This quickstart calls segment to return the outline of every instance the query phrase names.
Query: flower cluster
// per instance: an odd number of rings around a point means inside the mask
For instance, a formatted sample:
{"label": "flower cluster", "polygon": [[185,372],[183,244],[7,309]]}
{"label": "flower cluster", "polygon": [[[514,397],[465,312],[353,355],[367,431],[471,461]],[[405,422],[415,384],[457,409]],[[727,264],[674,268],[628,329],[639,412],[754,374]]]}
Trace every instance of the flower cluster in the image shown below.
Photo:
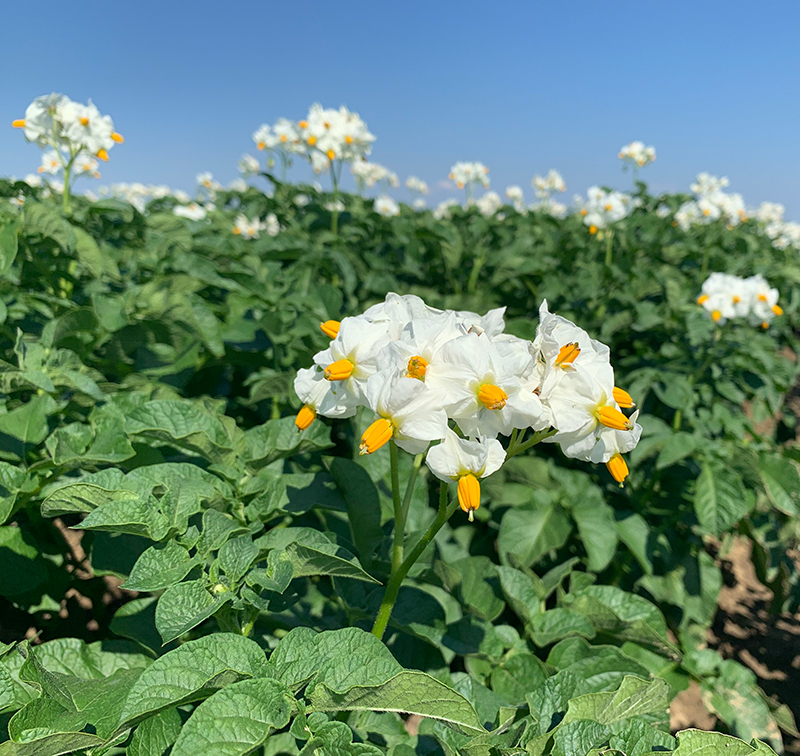
{"label": "flower cluster", "polygon": [[535,190],[538,198],[543,200],[549,198],[552,192],[562,192],[566,191],[566,185],[564,179],[558,171],[551,169],[545,176],[535,175],[531,182],[532,186]]}
{"label": "flower cluster", "polygon": [[36,144],[44,151],[39,172],[54,175],[63,170],[68,182],[71,175],[85,175],[100,178],[97,159],[108,161],[108,152],[115,144],[123,142],[123,137],[114,130],[114,125],[110,116],[101,114],[91,100],[86,104],[79,103],[62,94],[54,93],[38,97],[27,107],[24,118],[13,121],[12,126],[22,129],[27,140]]}
{"label": "flower cluster", "polygon": [[734,275],[716,272],[711,274],[702,286],[702,293],[696,302],[703,307],[715,323],[722,325],[730,318],[747,318],[754,324],[767,328],[774,317],[782,315],[783,310],[777,303],[779,296],[778,289],[770,287],[768,282],[759,274],[744,279]]}
{"label": "flower cluster", "polygon": [[754,219],[761,225],[764,234],[770,238],[774,247],[778,249],[785,249],[791,246],[800,249],[800,224],[793,222],[786,222],[783,218],[785,210],[784,206],[778,203],[762,202],[753,214]]}
{"label": "flower cluster", "polygon": [[456,162],[450,169],[448,177],[451,181],[455,182],[459,189],[466,188],[470,193],[475,185],[480,184],[485,188],[489,187],[490,181],[488,176],[489,170],[485,165],[479,162]]}
{"label": "flower cluster", "polygon": [[727,193],[722,190],[730,184],[727,177],[718,178],[705,172],[698,174],[696,182],[690,186],[697,199],[688,201],[679,207],[675,214],[675,221],[685,232],[693,225],[705,225],[721,219],[730,227],[736,226],[747,219],[743,197],[737,193]]}
{"label": "flower cluster", "polygon": [[[635,447],[642,432],[634,414],[629,418],[620,410],[634,406],[629,394],[615,387],[609,349],[567,319],[550,313],[544,301],[534,342],[504,334],[504,307],[481,316],[469,311],[443,311],[429,307],[417,296],[389,293],[383,302],[367,309],[362,315],[319,324],[332,343],[314,357],[315,367],[299,370],[294,389],[304,405],[294,421],[302,432],[320,415],[343,418],[353,416],[360,405],[378,416],[363,433],[360,444],[361,455],[374,453],[390,440],[412,454],[424,453],[432,442],[443,441],[428,453],[427,463],[433,473],[444,480],[457,480],[461,507],[471,514],[480,504],[479,479],[499,468],[505,456],[497,436],[511,436],[509,453],[515,453],[541,439],[557,443],[568,457],[605,464],[620,484],[629,472],[622,455]],[[521,440],[529,429],[535,433],[529,443]]]}
{"label": "flower cluster", "polygon": [[427,182],[424,181],[415,176],[410,176],[405,183],[406,188],[410,190],[413,193],[418,193],[421,195],[427,195],[429,190]]}
{"label": "flower cluster", "polygon": [[392,217],[400,215],[400,208],[397,202],[387,195],[381,195],[373,202],[373,208],[376,213],[384,217]]}
{"label": "flower cluster", "polygon": [[656,160],[656,149],[652,146],[645,146],[643,142],[639,141],[634,141],[621,148],[618,154],[619,159],[632,163],[639,167],[643,167]]}
{"label": "flower cluster", "polygon": [[487,217],[491,217],[502,207],[503,203],[499,195],[493,191],[489,191],[473,202],[482,216]]}
{"label": "flower cluster", "polygon": [[357,185],[361,191],[365,188],[371,188],[378,184],[384,183],[388,187],[395,188],[399,186],[399,180],[397,174],[391,171],[382,165],[364,160],[359,160],[352,163],[351,168],[351,173],[355,177]]}
{"label": "flower cluster", "polygon": [[584,205],[580,197],[576,195],[576,201],[582,206],[579,212],[583,216],[584,224],[588,226],[591,234],[595,234],[598,230],[606,228],[611,224],[628,216],[640,202],[629,195],[615,190],[607,191],[596,186],[592,186],[587,191],[587,201]]}
{"label": "flower cluster", "polygon": [[297,124],[302,141],[306,145],[312,165],[322,159],[332,162],[336,160],[351,162],[365,158],[370,153],[375,137],[368,129],[366,124],[356,113],[352,113],[344,105],[337,109],[323,108],[321,104],[315,103],[311,107],[307,116]]}
{"label": "flower cluster", "polygon": [[274,237],[280,232],[280,225],[274,213],[269,213],[264,221],[257,217],[249,219],[243,214],[238,215],[235,220],[235,224],[233,230],[233,234],[237,235],[246,240],[251,239],[258,239],[261,233],[264,232],[269,236]]}

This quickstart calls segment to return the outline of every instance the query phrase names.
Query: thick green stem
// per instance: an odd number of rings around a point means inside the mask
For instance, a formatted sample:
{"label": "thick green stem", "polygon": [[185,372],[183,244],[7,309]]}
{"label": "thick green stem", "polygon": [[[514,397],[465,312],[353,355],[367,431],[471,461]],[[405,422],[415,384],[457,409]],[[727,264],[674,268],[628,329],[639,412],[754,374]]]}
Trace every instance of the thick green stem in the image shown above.
{"label": "thick green stem", "polygon": [[407,484],[402,506],[402,515],[404,524],[407,519],[408,513],[413,492],[418,475],[425,456],[425,453],[416,455],[414,461],[412,471]]}
{"label": "thick green stem", "polygon": [[387,626],[395,603],[404,579],[410,570],[445,523],[452,515],[458,506],[457,499],[448,506],[448,492],[447,483],[441,482],[439,506],[437,516],[425,533],[411,550],[397,570],[393,568],[391,576],[387,584],[385,594],[371,632],[378,638],[382,638]]}
{"label": "thick green stem", "polygon": [[338,218],[339,212],[338,208],[339,196],[339,185],[338,176],[336,172],[336,167],[334,161],[330,161],[330,168],[333,190],[333,208],[331,216],[331,230],[334,235],[338,235]]}
{"label": "thick green stem", "polygon": [[63,200],[62,207],[64,214],[69,214],[70,210],[70,185],[72,168],[74,160],[74,155],[64,168],[64,183],[62,199]]}
{"label": "thick green stem", "polygon": [[612,233],[609,229],[606,232],[606,245],[605,260],[605,264],[608,268],[612,263]]}

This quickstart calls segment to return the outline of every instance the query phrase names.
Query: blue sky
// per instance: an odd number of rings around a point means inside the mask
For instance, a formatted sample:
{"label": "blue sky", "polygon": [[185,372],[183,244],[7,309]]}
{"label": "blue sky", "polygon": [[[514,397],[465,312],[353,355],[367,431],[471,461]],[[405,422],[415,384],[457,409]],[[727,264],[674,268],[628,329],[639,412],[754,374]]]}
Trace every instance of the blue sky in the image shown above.
{"label": "blue sky", "polygon": [[[0,14],[6,72],[0,92],[0,174],[24,175],[39,166],[39,153],[10,124],[35,96],[57,90],[82,101],[91,97],[102,111],[111,114],[127,142],[113,149],[101,182],[139,181],[192,189],[196,172],[209,169],[224,183],[236,176],[236,164],[243,152],[255,152],[250,136],[257,126],[281,116],[300,119],[314,100],[333,107],[343,104],[360,113],[377,137],[372,157],[404,177],[415,173],[434,187],[431,202],[457,195],[456,190],[436,186],[456,160],[481,160],[491,168],[492,188],[501,193],[508,184],[521,184],[531,200],[530,177],[556,167],[567,179],[567,199],[594,183],[628,188],[631,175],[622,173],[616,154],[622,144],[637,138],[658,148],[658,161],[641,173],[654,190],[685,190],[698,171],[727,175],[749,205],[768,200],[785,203],[788,218],[800,220],[800,50],[795,37],[800,24],[799,2],[651,2],[537,2],[338,1],[256,2],[249,0],[138,0],[134,2],[3,2]],[[292,175],[306,181],[311,171],[297,168]]]}

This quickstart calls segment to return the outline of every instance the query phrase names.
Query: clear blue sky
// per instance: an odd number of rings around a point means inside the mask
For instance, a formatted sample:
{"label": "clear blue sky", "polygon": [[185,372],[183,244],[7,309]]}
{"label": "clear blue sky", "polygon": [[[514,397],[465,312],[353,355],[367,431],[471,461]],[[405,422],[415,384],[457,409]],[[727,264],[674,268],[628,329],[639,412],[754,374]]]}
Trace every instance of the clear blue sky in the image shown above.
{"label": "clear blue sky", "polygon": [[[530,176],[557,167],[567,180],[567,200],[593,183],[629,187],[615,154],[622,144],[637,138],[658,148],[658,161],[642,173],[654,190],[685,190],[698,171],[727,175],[749,205],[768,199],[786,204],[788,219],[800,220],[800,2],[613,1],[511,2],[362,1],[142,0],[126,3],[92,0],[3,2],[0,12],[5,67],[0,96],[0,174],[24,175],[39,166],[39,153],[10,124],[35,96],[57,90],[81,101],[91,97],[102,111],[111,114],[127,141],[113,150],[101,182],[139,181],[192,189],[196,172],[209,169],[224,183],[235,177],[240,154],[254,151],[250,135],[257,126],[281,116],[300,119],[313,101],[358,111],[378,138],[371,158],[406,176],[416,173],[434,187],[455,160],[481,160],[491,168],[492,188],[501,193],[508,184],[519,183],[531,200]],[[435,188],[432,202],[457,194],[455,190]],[[294,176],[308,179],[306,168]]]}

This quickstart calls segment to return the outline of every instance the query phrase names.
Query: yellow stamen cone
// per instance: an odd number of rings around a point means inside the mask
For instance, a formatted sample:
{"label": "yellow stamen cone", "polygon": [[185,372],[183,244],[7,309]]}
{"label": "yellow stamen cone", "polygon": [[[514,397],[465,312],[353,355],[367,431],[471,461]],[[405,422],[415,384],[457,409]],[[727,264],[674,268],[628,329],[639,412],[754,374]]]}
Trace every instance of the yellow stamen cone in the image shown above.
{"label": "yellow stamen cone", "polygon": [[258,142],[256,146],[258,150],[262,151],[263,150],[264,150],[266,146],[264,142]]}
{"label": "yellow stamen cone", "polygon": [[633,429],[633,423],[621,412],[615,408],[607,405],[599,408],[597,415],[600,423],[615,430],[624,430],[629,431]]}
{"label": "yellow stamen cone", "polygon": [[316,417],[316,410],[312,407],[308,405],[304,405],[298,413],[295,419],[295,424],[299,431],[304,431],[313,423]]}
{"label": "yellow stamen cone", "polygon": [[629,393],[615,386],[613,389],[613,398],[621,408],[632,408],[636,406]]}
{"label": "yellow stamen cone", "polygon": [[783,313],[783,309],[777,304],[772,307],[772,312],[777,316],[781,316]]}
{"label": "yellow stamen cone", "polygon": [[614,479],[622,488],[625,478],[628,476],[629,472],[626,462],[620,453],[615,453],[606,464],[607,469]]}
{"label": "yellow stamen cone", "polygon": [[334,160],[336,156],[335,151],[331,149],[326,154],[329,160],[333,161]]}
{"label": "yellow stamen cone", "polygon": [[482,384],[478,392],[478,399],[487,409],[498,410],[503,408],[509,396],[499,387],[492,384]]}
{"label": "yellow stamen cone", "polygon": [[106,150],[102,149],[98,151],[97,156],[100,159],[107,162],[108,160],[108,154]]}
{"label": "yellow stamen cone", "polygon": [[238,235],[241,234],[241,230],[237,227],[234,227],[233,232],[234,235]]}
{"label": "yellow stamen cone", "polygon": [[332,320],[328,320],[320,323],[320,327],[325,335],[332,339],[337,336],[341,325],[340,321]]}
{"label": "yellow stamen cone", "polygon": [[721,312],[718,310],[714,310],[712,313],[712,319],[716,322],[720,320],[721,318]]}
{"label": "yellow stamen cone", "polygon": [[473,512],[480,507],[480,483],[476,476],[472,474],[467,474],[458,480],[457,494],[460,507],[469,516],[469,520],[473,522]]}
{"label": "yellow stamen cone", "polygon": [[424,381],[428,365],[428,362],[421,356],[417,355],[410,358],[408,363],[406,377],[419,379],[419,380]]}
{"label": "yellow stamen cone", "polygon": [[124,139],[122,135],[114,131],[111,135],[111,139],[116,143],[120,144],[124,142]]}
{"label": "yellow stamen cone", "polygon": [[345,142],[348,144],[352,144],[353,142],[354,141],[352,136],[348,135],[345,138]]}
{"label": "yellow stamen cone", "polygon": [[598,229],[595,225],[591,225],[589,228],[589,231],[590,235],[594,235],[597,233]]}
{"label": "yellow stamen cone", "polygon": [[329,381],[339,381],[348,379],[353,373],[355,366],[350,360],[344,359],[333,362],[324,370],[323,377]]}
{"label": "yellow stamen cone", "polygon": [[80,118],[80,124],[85,127],[89,125],[89,118],[84,116]]}
{"label": "yellow stamen cone", "polygon": [[709,299],[709,295],[704,294],[697,298],[697,304],[702,305]]}
{"label": "yellow stamen cone", "polygon": [[17,128],[24,128],[26,123],[25,119],[16,119],[12,121],[12,127]]}
{"label": "yellow stamen cone", "polygon": [[365,431],[362,436],[359,448],[360,455],[370,454],[379,449],[391,439],[393,434],[393,427],[391,422],[384,418],[380,418],[372,423]]}
{"label": "yellow stamen cone", "polygon": [[304,129],[308,127],[308,122],[304,120],[300,120],[298,124],[301,129]]}
{"label": "yellow stamen cone", "polygon": [[569,343],[561,347],[555,361],[555,366],[560,366],[571,365],[580,354],[581,350],[577,342]]}
{"label": "yellow stamen cone", "polygon": [[314,146],[316,143],[317,139],[314,135],[310,135],[312,136],[309,136],[307,141],[310,146]]}

